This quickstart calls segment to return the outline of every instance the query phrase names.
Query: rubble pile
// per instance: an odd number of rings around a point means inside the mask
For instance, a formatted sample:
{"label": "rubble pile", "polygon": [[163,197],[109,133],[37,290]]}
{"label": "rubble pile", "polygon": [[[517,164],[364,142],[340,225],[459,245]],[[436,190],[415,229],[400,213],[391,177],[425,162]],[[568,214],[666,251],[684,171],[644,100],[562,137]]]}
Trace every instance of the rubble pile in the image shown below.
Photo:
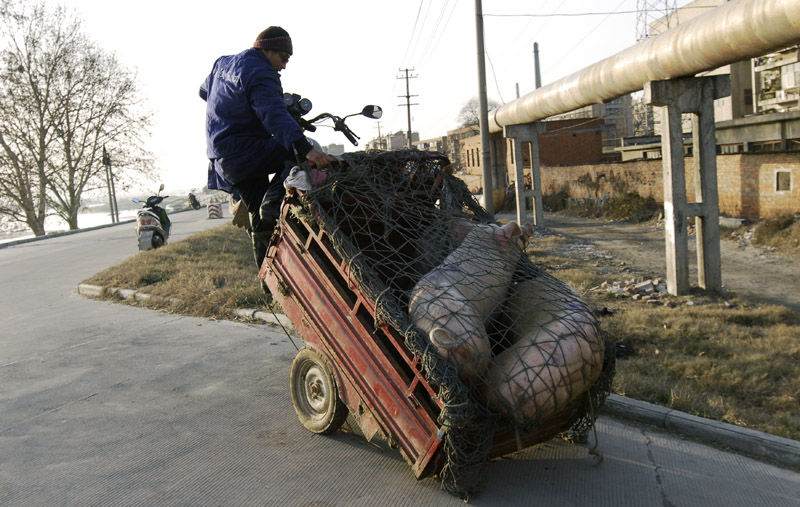
{"label": "rubble pile", "polygon": [[635,278],[622,281],[604,282],[598,286],[590,289],[591,292],[596,292],[603,291],[618,298],[628,298],[651,304],[658,304],[669,295],[667,291],[666,281],[660,278],[647,279],[639,278]]}

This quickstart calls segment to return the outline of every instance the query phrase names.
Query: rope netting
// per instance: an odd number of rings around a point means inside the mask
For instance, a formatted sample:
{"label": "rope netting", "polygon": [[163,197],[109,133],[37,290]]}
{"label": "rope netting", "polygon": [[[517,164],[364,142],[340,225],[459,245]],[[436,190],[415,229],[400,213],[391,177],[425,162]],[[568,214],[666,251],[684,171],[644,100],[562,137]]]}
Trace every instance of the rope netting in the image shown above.
{"label": "rope netting", "polygon": [[443,407],[439,420],[444,432],[445,465],[440,473],[444,489],[465,499],[482,486],[483,471],[496,429],[504,425],[514,428],[518,435],[530,434],[568,408],[582,403],[579,419],[569,422],[578,439],[584,438],[609,389],[613,371],[613,355],[600,332],[595,315],[572,289],[537,266],[524,251],[534,229],[511,222],[502,225],[494,222],[459,179],[448,174],[449,161],[442,155],[414,150],[386,152],[359,152],[346,154],[303,197],[303,205],[293,211],[304,219],[315,217],[328,234],[338,255],[347,260],[360,292],[376,303],[375,323],[388,323],[404,338],[408,349],[417,357],[430,383],[438,387]]}

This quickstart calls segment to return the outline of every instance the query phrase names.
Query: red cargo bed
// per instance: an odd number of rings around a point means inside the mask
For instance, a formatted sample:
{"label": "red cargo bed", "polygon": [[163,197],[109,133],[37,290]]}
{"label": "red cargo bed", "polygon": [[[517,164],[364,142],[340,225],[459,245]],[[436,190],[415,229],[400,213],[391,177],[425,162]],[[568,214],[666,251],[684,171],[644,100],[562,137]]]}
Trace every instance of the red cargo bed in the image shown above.
{"label": "red cargo bed", "polygon": [[[350,413],[368,440],[380,435],[399,449],[418,479],[438,474],[448,492],[465,498],[476,491],[485,475],[481,468],[489,458],[501,456],[547,440],[570,429],[584,435],[595,418],[589,407],[599,407],[613,375],[613,358],[603,365],[604,376],[583,396],[532,427],[519,427],[474,401],[471,389],[461,382],[452,365],[438,354],[426,335],[415,326],[408,315],[408,291],[427,267],[406,271],[396,267],[424,258],[424,253],[453,247],[436,243],[437,236],[429,234],[432,226],[440,227],[452,214],[485,223],[492,218],[474,201],[465,185],[442,169],[449,163],[442,155],[409,150],[404,153],[352,154],[345,167],[307,195],[291,190],[281,208],[279,223],[259,273],[306,345],[293,361],[291,385],[293,404],[303,425],[311,431],[323,434],[334,432]],[[415,245],[403,240],[414,235]]]}

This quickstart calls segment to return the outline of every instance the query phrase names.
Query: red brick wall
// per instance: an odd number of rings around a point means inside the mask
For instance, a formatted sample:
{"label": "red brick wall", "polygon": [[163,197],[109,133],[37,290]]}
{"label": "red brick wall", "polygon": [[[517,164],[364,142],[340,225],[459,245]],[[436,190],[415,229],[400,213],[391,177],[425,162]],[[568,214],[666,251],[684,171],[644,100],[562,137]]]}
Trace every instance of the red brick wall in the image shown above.
{"label": "red brick wall", "polygon": [[[723,155],[717,157],[718,194],[721,213],[727,216],[749,218],[769,218],[788,213],[800,213],[800,152]],[[641,160],[632,162],[562,167],[542,167],[542,191],[546,195],[565,189],[572,198],[594,198],[608,193],[613,196],[625,192],[635,191],[644,196],[651,196],[659,202],[663,202],[663,169],[662,160]],[[687,156],[684,160],[688,203],[695,201],[693,159]],[[791,191],[776,192],[776,174],[779,170],[791,172]]]}
{"label": "red brick wall", "polygon": [[547,166],[588,164],[598,162],[602,156],[602,134],[601,130],[604,120],[596,117],[596,119],[585,119],[550,121],[543,122],[547,127],[547,131],[539,135],[539,147],[540,163]]}

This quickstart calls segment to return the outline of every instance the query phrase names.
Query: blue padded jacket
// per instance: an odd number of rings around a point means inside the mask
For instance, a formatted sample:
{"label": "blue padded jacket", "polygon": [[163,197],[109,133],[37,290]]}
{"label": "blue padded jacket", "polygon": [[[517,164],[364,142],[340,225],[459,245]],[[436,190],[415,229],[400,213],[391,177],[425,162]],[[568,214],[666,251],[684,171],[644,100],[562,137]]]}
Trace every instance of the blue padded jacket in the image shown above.
{"label": "blue padded jacket", "polygon": [[[207,155],[211,162],[209,166],[209,186],[213,188],[241,182],[260,170],[271,172],[279,171],[273,153],[279,143],[290,152],[295,149],[303,158],[312,148],[297,123],[290,115],[284,103],[280,75],[261,51],[257,49],[249,49],[235,55],[220,57],[215,63],[211,72],[200,88],[200,97],[206,101],[206,127]],[[218,181],[220,176],[226,181]]]}

